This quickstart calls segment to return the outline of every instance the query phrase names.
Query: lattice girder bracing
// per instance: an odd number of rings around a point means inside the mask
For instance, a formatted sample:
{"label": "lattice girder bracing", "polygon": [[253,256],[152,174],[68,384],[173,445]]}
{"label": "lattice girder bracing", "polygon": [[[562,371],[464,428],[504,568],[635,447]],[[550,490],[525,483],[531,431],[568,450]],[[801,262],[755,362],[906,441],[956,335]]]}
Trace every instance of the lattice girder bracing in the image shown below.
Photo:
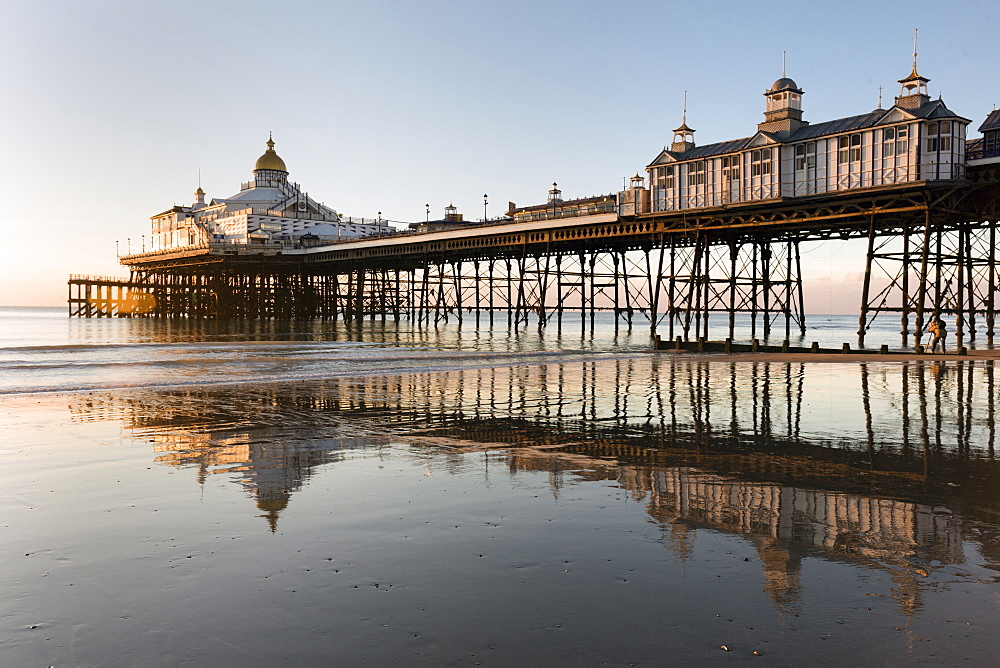
{"label": "lattice girder bracing", "polygon": [[709,338],[709,314],[721,312],[729,314],[728,337],[735,337],[735,314],[742,313],[750,314],[751,336],[756,338],[758,325],[765,339],[770,337],[772,328],[779,318],[784,318],[785,338],[789,338],[792,324],[804,334],[805,320],[800,275],[800,260],[797,240],[760,240],[743,237],[724,237],[704,232],[696,235],[691,243],[678,246],[673,238],[669,247],[662,246],[659,250],[665,257],[659,277],[657,289],[664,292],[664,317],[667,321],[668,336],[673,339],[679,332],[683,339]]}
{"label": "lattice girder bracing", "polygon": [[975,341],[978,330],[983,327],[988,343],[992,344],[995,335],[997,276],[996,239],[996,220],[986,224],[982,221],[971,222],[946,218],[933,218],[927,215],[922,222],[906,225],[897,235],[882,237],[872,234],[869,241],[858,335],[859,344],[864,345],[865,336],[876,316],[885,313],[900,313],[902,343],[906,345],[912,335],[914,345],[919,345],[931,320],[946,316],[953,320],[956,346]]}

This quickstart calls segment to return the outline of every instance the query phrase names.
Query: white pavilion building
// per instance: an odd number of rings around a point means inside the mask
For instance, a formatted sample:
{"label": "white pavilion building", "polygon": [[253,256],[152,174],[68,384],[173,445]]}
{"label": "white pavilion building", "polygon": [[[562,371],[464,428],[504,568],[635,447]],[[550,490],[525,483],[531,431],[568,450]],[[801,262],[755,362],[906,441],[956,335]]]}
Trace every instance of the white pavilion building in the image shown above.
{"label": "white pavilion building", "polygon": [[619,193],[621,215],[734,205],[742,203],[814,196],[865,188],[882,188],[906,183],[959,180],[964,177],[966,133],[970,120],[951,111],[941,99],[932,99],[926,90],[929,79],[917,74],[915,56],[913,71],[899,82],[900,92],[889,109],[880,108],[854,116],[813,124],[802,119],[802,91],[792,79],[782,76],[763,94],[766,99],[764,118],[752,136],[697,147],[694,138],[695,131],[684,121],[674,132],[674,140],[646,167],[649,177],[648,191],[643,176],[633,177],[630,189]]}
{"label": "white pavilion building", "polygon": [[266,151],[256,161],[253,171],[253,180],[243,183],[239,192],[227,198],[213,198],[207,202],[205,193],[200,186],[195,193],[195,202],[188,206],[177,206],[151,217],[153,250],[163,250],[205,243],[251,244],[281,241],[296,242],[305,239],[326,241],[389,233],[395,231],[384,220],[347,218],[312,198],[295,183],[288,181],[288,171],[282,158],[275,152],[273,139],[269,137]]}

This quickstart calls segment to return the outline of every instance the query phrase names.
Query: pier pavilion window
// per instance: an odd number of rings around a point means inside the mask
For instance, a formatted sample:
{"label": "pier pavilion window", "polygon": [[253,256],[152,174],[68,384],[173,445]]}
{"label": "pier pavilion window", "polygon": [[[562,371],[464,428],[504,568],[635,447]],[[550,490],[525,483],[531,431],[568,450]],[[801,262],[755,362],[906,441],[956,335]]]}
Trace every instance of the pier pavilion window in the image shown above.
{"label": "pier pavilion window", "polygon": [[891,157],[894,155],[904,155],[907,151],[907,143],[908,129],[906,125],[883,129],[882,157]]}
{"label": "pier pavilion window", "polygon": [[740,197],[741,187],[741,182],[740,178],[741,170],[742,154],[725,156],[721,159],[722,175],[722,198],[724,202],[738,201]]}
{"label": "pier pavilion window", "polygon": [[660,182],[660,186],[666,189],[670,189],[674,188],[674,166],[668,166],[661,171]]}
{"label": "pier pavilion window", "polygon": [[771,162],[772,150],[769,148],[751,151],[751,176],[761,176],[771,174]]}
{"label": "pier pavilion window", "polygon": [[838,164],[842,164],[861,161],[861,151],[862,135],[860,133],[847,136],[842,136],[838,138]]}
{"label": "pier pavilion window", "polygon": [[706,165],[705,161],[697,161],[688,165],[688,177],[687,182],[688,186],[704,185],[706,182]]}
{"label": "pier pavilion window", "polygon": [[949,151],[951,147],[951,143],[952,121],[930,122],[927,127],[927,149],[929,152],[944,151]]}
{"label": "pier pavilion window", "polygon": [[816,165],[816,142],[807,142],[807,143],[796,145],[795,150],[795,167],[796,171],[804,171],[808,169],[814,169]]}
{"label": "pier pavilion window", "polygon": [[984,157],[991,157],[1000,154],[1000,131],[989,131],[984,133],[983,145],[984,147]]}
{"label": "pier pavilion window", "polygon": [[738,155],[734,156],[726,156],[722,158],[721,164],[723,181],[726,183],[738,182],[740,178],[740,168],[741,156]]}

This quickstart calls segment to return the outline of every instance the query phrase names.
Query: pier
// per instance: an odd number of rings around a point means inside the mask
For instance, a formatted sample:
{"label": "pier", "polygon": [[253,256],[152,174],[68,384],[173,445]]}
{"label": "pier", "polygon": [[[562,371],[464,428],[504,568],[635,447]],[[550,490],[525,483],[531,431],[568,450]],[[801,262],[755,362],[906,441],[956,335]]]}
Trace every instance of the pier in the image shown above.
{"label": "pier", "polygon": [[[865,238],[868,244],[864,294],[859,317],[859,346],[871,321],[880,314],[898,314],[903,341],[917,342],[931,312],[956,316],[956,342],[973,341],[981,329],[990,343],[995,338],[997,273],[996,238],[1000,207],[1000,161],[968,166],[965,179],[942,184],[923,182],[808,198],[804,201],[777,201],[625,216],[612,209],[562,217],[562,207],[555,206],[538,220],[498,222],[455,230],[393,235],[296,248],[292,243],[249,246],[209,243],[122,256],[132,275],[127,279],[70,277],[70,315],[88,317],[133,316],[235,318],[407,318],[426,324],[465,318],[507,318],[513,326],[546,325],[572,310],[585,315],[584,324],[598,311],[611,311],[628,326],[638,318],[667,339],[709,337],[707,313],[722,312],[730,315],[730,335],[736,313],[750,313],[765,338],[777,327],[786,335],[805,326],[799,245],[809,240]],[[887,290],[872,291],[872,278],[879,270],[892,279]],[[135,293],[152,295],[153,308],[136,311]],[[885,250],[894,241],[901,250]]]}
{"label": "pier", "polygon": [[[130,272],[129,278],[70,277],[70,316],[268,319],[407,319],[422,326],[506,319],[511,328],[562,326],[565,314],[573,312],[586,330],[600,311],[614,313],[616,327],[648,327],[651,335],[668,341],[733,340],[737,314],[750,316],[752,338],[783,340],[806,329],[800,245],[810,241],[864,239],[867,245],[857,336],[860,348],[875,318],[898,317],[902,345],[918,347],[930,320],[945,317],[954,323],[953,345],[958,349],[982,336],[992,345],[996,335],[997,223],[1000,218],[1000,112],[993,111],[981,125],[982,139],[965,139],[970,122],[929,96],[915,65],[891,108],[812,125],[802,119],[802,91],[790,78],[780,78],[766,92],[765,118],[751,137],[697,147],[686,117],[669,144],[624,191],[566,201],[555,183],[545,204],[511,209],[502,219],[469,224],[450,206],[444,219],[395,234],[381,217],[352,222],[291,184],[272,140],[240,194],[208,203],[201,188],[192,207],[175,207],[153,218],[157,248],[119,257]],[[726,332],[709,332],[709,314],[728,315]],[[257,203],[269,192],[276,200],[261,209]]]}

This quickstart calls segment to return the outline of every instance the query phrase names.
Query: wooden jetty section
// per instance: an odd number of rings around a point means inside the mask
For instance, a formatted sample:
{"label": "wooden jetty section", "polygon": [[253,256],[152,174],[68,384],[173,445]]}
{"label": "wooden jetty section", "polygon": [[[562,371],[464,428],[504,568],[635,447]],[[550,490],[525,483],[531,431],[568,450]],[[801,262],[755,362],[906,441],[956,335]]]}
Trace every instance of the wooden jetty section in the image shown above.
{"label": "wooden jetty section", "polygon": [[149,304],[149,299],[142,290],[137,290],[135,284],[128,279],[103,276],[71,275],[68,282],[69,289],[68,300],[69,316],[89,318],[100,317],[132,317],[138,315],[147,315],[136,308],[137,301]]}

